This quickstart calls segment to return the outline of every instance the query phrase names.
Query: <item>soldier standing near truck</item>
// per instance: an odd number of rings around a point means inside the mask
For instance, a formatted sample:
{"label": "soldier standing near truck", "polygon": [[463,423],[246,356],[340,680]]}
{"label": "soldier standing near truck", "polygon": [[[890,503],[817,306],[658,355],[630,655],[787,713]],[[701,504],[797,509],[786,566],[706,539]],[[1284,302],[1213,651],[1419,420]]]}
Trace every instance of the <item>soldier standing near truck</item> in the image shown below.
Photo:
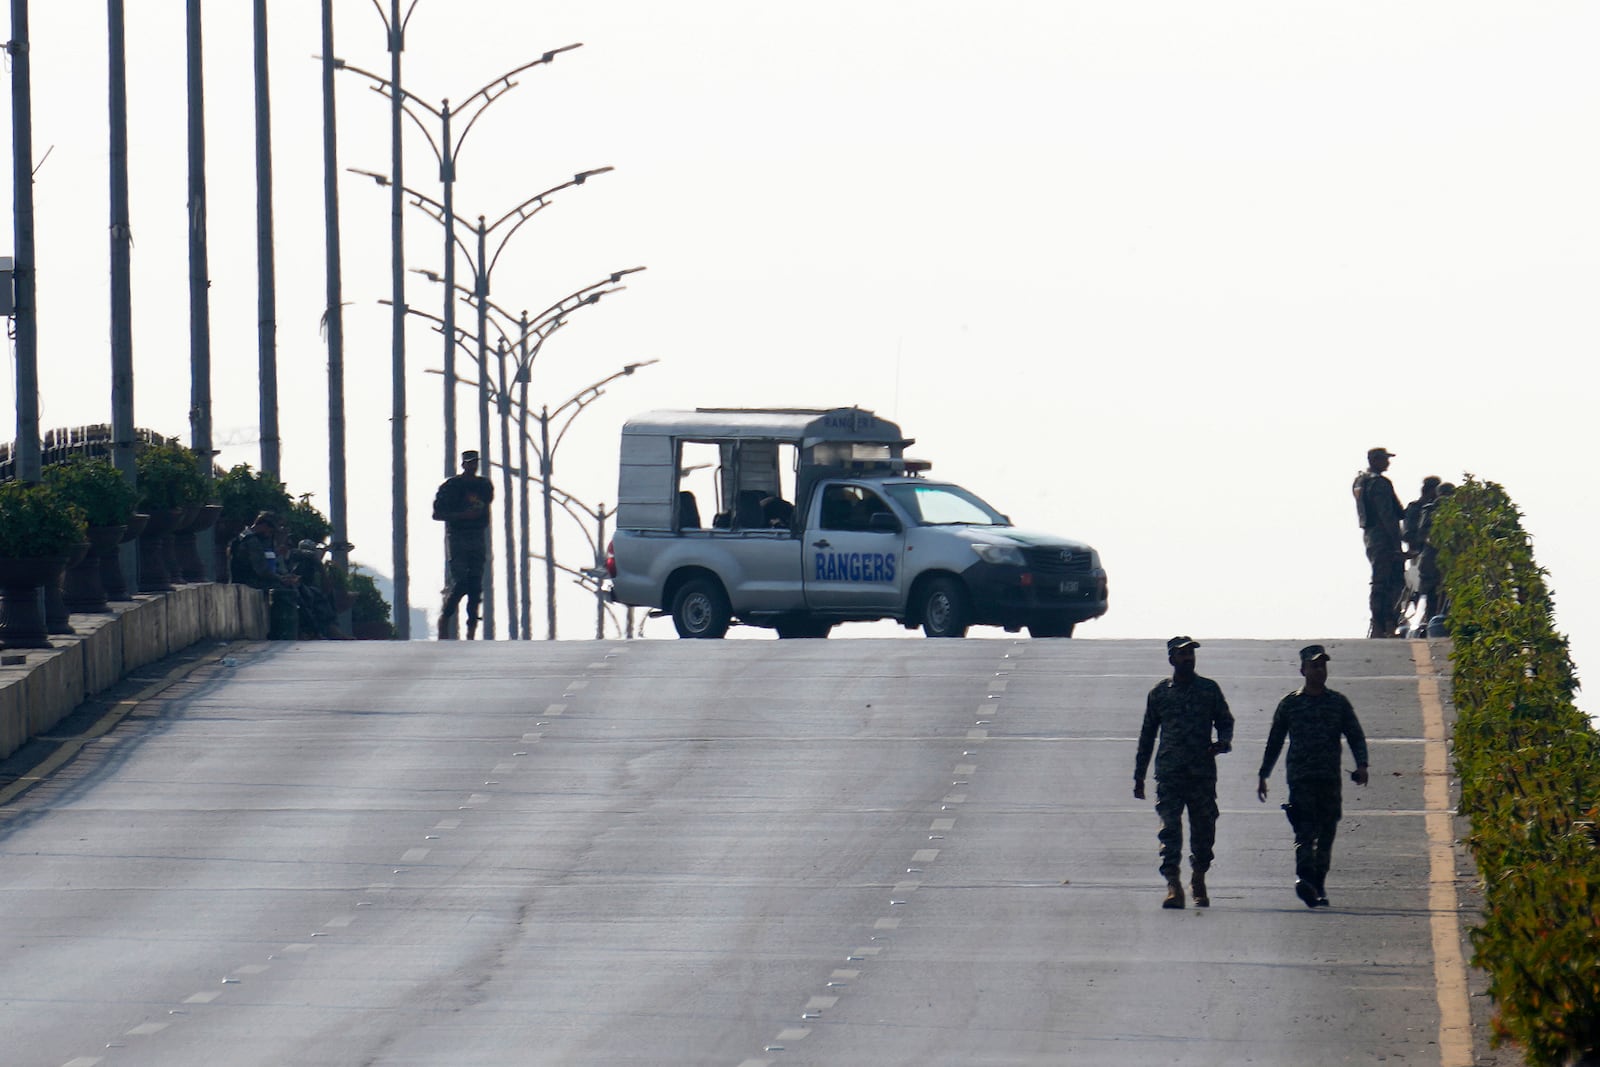
{"label": "soldier standing near truck", "polygon": [[467,640],[474,640],[478,622],[487,550],[486,540],[494,491],[491,481],[477,475],[479,452],[470,450],[462,453],[462,471],[439,485],[433,504],[433,518],[446,524],[448,559],[451,584],[444,601],[439,621],[439,638],[446,639],[454,636],[455,611],[462,598],[466,598]]}

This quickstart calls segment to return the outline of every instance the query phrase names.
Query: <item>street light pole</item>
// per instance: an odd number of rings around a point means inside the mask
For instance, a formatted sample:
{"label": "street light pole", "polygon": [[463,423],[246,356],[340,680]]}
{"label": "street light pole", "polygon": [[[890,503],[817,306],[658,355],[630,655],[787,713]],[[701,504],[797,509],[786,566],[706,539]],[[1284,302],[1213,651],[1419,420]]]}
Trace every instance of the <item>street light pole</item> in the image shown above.
{"label": "street light pole", "polygon": [[405,28],[417,2],[413,1],[402,18],[399,0],[390,0],[390,12],[386,17],[378,0],[372,1],[385,23],[391,60],[389,83],[396,88],[391,95],[391,168],[394,190],[391,198],[392,372],[392,413],[391,417],[392,495],[393,615],[397,639],[409,640],[410,626],[407,513],[405,351],[404,320],[406,311],[404,287],[404,258],[402,116],[401,75]]}
{"label": "street light pole", "polygon": [[[391,98],[395,145],[399,144],[400,114],[406,115],[419,127],[439,162],[443,199],[442,205],[405,188],[397,153],[393,167],[394,211],[399,213],[402,192],[418,198],[418,205],[433,204],[440,210],[444,229],[444,272],[446,280],[445,329],[444,445],[443,464],[446,479],[455,473],[457,438],[453,335],[454,317],[455,251],[459,242],[455,231],[454,186],[457,160],[469,132],[491,103],[517,85],[514,76],[533,67],[551,63],[557,55],[581,47],[581,42],[544,52],[541,57],[502,74],[469,96],[464,103],[452,110],[448,97],[437,109],[403,88],[399,80],[398,50],[390,80],[345,63],[343,67],[372,81],[374,90]],[[494,638],[493,600],[487,588],[484,599],[484,639]],[[413,107],[432,115],[441,124],[438,140]],[[469,117],[458,135],[452,134],[452,118],[465,113]],[[398,321],[403,318],[403,296],[397,285],[394,301]],[[479,449],[487,463],[487,431],[482,431]],[[492,590],[492,548],[484,574]],[[447,589],[450,583],[447,547],[444,583]],[[441,626],[454,626],[454,619],[441,621]],[[371,175],[387,185],[386,178]]]}
{"label": "street light pole", "polygon": [[[506,562],[507,629],[509,640],[518,640],[517,611],[517,561],[514,553],[508,549],[516,543],[511,508],[513,485],[511,476],[509,428],[510,406],[509,393],[503,388],[499,392],[497,407],[501,426],[501,460],[504,502],[502,508],[504,536],[508,548]],[[507,381],[507,345],[502,337],[498,346],[498,376],[503,387]]]}
{"label": "street light pole", "polygon": [[[553,410],[542,408],[540,415],[540,442],[539,459],[543,500],[545,563],[547,586],[547,640],[554,640],[557,636],[556,622],[555,575],[552,511],[552,481],[554,452],[577,416],[589,404],[603,395],[605,385],[621,377],[629,376],[642,367],[654,364],[656,359],[631,363],[582,389]],[[550,437],[550,421],[568,408],[572,409],[552,443]]]}

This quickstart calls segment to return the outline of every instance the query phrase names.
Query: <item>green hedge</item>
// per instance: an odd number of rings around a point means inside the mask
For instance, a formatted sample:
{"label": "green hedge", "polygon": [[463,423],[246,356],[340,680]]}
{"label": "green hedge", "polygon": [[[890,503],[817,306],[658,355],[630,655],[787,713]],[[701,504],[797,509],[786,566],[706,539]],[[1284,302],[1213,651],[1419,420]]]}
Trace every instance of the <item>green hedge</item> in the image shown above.
{"label": "green hedge", "polygon": [[1494,1041],[1514,1040],[1534,1067],[1553,1067],[1600,1048],[1600,793],[1600,737],[1573,701],[1577,683],[1566,640],[1553,626],[1552,596],[1514,503],[1499,485],[1469,477],[1439,509],[1431,536],[1437,546],[1453,647],[1453,694],[1458,713],[1455,729],[1455,763],[1461,785],[1461,812],[1471,819],[1471,847],[1485,886],[1484,921],[1471,931],[1475,965],[1487,972],[1496,1009]]}

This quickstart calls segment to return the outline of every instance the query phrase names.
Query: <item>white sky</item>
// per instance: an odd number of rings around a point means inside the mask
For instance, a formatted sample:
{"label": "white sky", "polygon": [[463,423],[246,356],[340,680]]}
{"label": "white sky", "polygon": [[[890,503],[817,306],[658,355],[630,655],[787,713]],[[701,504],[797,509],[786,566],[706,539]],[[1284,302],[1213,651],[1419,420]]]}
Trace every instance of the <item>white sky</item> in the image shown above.
{"label": "white sky", "polygon": [[[1081,636],[1351,637],[1365,633],[1367,571],[1347,485],[1374,443],[1399,453],[1391,473],[1404,500],[1426,473],[1498,480],[1522,506],[1580,668],[1600,654],[1600,574],[1588,540],[1598,505],[1579,479],[1595,444],[1590,388],[1595,380],[1600,78],[1592,59],[1600,9],[1581,3],[1319,3],[819,2],[797,7],[729,0],[619,0],[598,4],[420,0],[405,51],[407,89],[457,100],[544,50],[583,41],[492,106],[465,143],[457,186],[458,213],[493,218],[583,168],[616,166],[518,231],[492,278],[497,302],[533,311],[617,268],[648,264],[623,293],[583,312],[546,347],[533,376],[536,402],[555,404],[630,360],[660,359],[586,411],[556,455],[557,483],[590,503],[613,500],[621,418],[652,406],[863,406],[900,421],[938,474],[968,484],[1024,525],[1082,538],[1100,548],[1111,576],[1112,610]],[[36,181],[43,426],[109,421],[105,5],[32,4]],[[189,439],[183,4],[128,2],[137,422]],[[316,0],[275,0],[270,14],[284,480],[327,509],[318,15]],[[214,432],[225,463],[259,463],[250,4],[215,0],[205,5]],[[359,561],[390,570],[390,344],[388,198],[368,178],[342,178],[351,534]],[[442,555],[428,509],[443,468],[439,338],[418,320],[408,336],[412,604],[431,607]],[[339,78],[340,165],[389,171],[387,103],[354,76]],[[336,0],[337,53],[355,65],[386,73],[383,28],[371,0]],[[408,211],[408,263],[440,269],[439,224]],[[438,196],[437,166],[409,123],[406,183]],[[592,599],[563,597],[562,636],[592,633]],[[414,275],[407,300],[437,314],[442,292]],[[475,405],[461,396],[462,435],[475,436]],[[557,555],[581,564],[573,527]]]}

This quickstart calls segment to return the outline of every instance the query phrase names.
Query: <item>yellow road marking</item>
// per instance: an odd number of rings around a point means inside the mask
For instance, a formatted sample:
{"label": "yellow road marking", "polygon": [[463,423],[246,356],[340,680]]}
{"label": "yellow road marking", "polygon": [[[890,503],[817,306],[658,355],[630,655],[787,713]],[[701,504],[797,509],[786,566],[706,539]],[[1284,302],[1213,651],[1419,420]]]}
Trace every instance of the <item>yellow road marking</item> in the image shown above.
{"label": "yellow road marking", "polygon": [[1466,969],[1461,947],[1455,879],[1454,836],[1448,786],[1448,746],[1438,680],[1427,641],[1411,642],[1424,730],[1424,800],[1429,859],[1429,907],[1436,994],[1440,1014],[1439,1037],[1441,1067],[1473,1067],[1473,1051]]}

